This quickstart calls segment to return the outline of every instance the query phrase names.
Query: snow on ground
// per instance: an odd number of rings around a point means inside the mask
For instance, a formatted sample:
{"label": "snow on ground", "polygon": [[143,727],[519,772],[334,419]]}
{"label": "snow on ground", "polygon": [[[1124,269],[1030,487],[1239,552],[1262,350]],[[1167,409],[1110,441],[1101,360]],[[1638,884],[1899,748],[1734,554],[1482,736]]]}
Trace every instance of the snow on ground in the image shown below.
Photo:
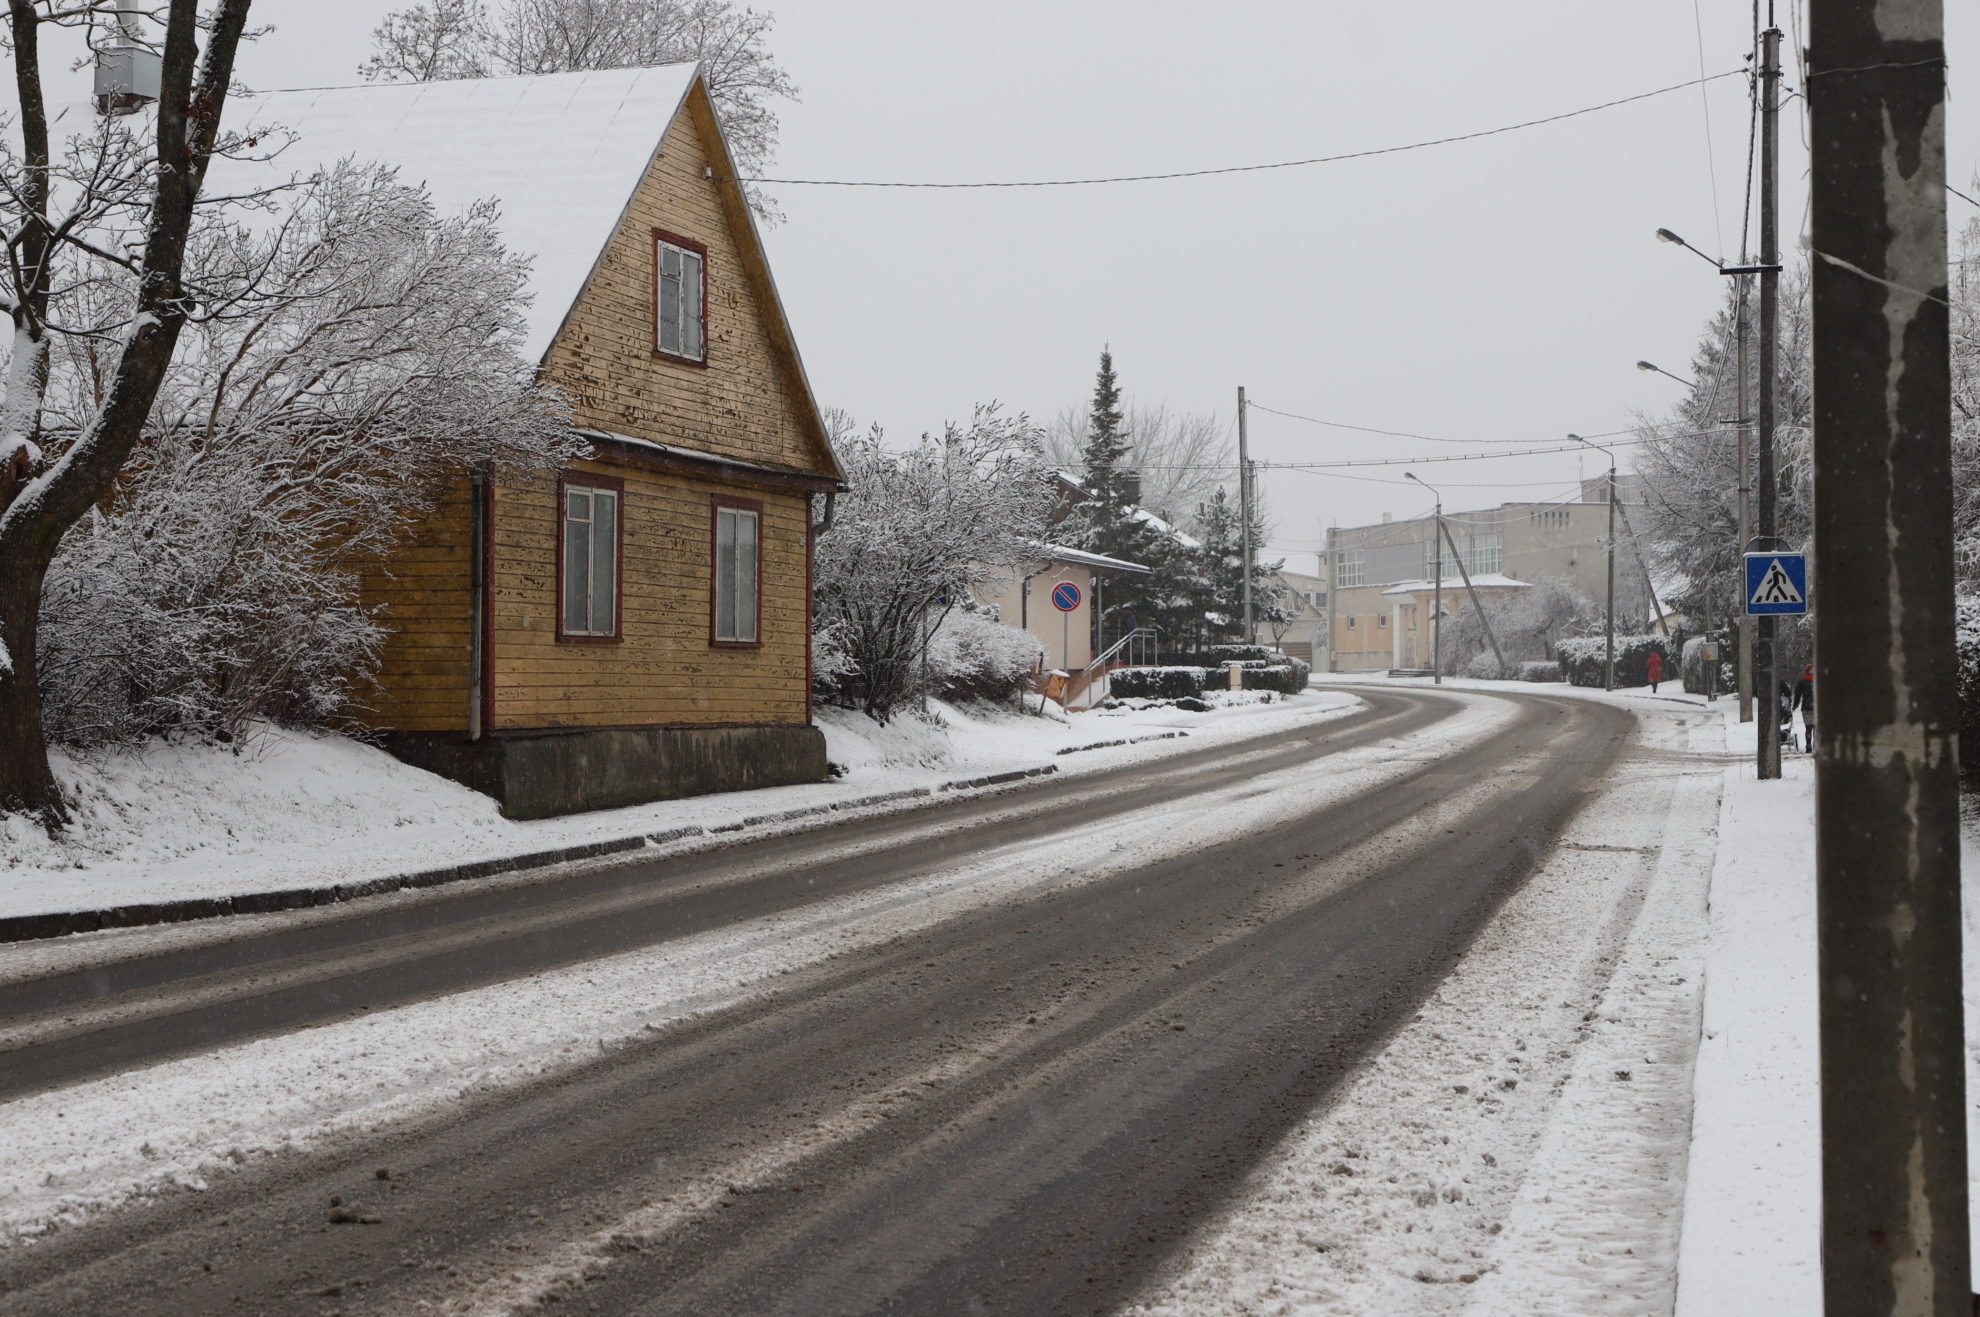
{"label": "snow on ground", "polygon": [[[0,817],[0,916],[347,882],[694,825],[710,827],[765,813],[835,803],[895,790],[1053,763],[1061,773],[1086,772],[1342,713],[1357,703],[1350,694],[1313,692],[1260,704],[1255,693],[1236,692],[1205,715],[1167,708],[1040,717],[981,707],[934,706],[934,722],[901,715],[885,728],[847,710],[820,708],[830,759],[850,770],[834,782],[716,795],[530,822],[502,819],[492,799],[345,737],[270,730],[239,751],[211,744],[154,744],[141,750],[87,755],[56,753],[55,767],[74,805],[75,826],[58,842],[22,816]],[[1065,749],[1114,740],[1160,736],[1178,729],[1191,736],[1061,756]]]}
{"label": "snow on ground", "polygon": [[1538,870],[1489,923],[1452,975],[1359,1077],[1294,1132],[1233,1202],[1128,1311],[1138,1317],[1216,1317],[1223,1314],[1561,1314],[1572,1317],[1668,1311],[1674,1279],[1710,862],[1720,769],[1689,754],[1693,712],[1639,704],[1647,749],[1627,759]]}
{"label": "snow on ground", "polygon": [[[1472,696],[1459,714],[1428,730],[1331,755],[1324,770],[1283,769],[1261,793],[1255,779],[1048,839],[995,846],[910,883],[826,901],[633,952],[0,1103],[0,1248],[74,1222],[130,1198],[203,1186],[234,1164],[311,1149],[433,1113],[496,1085],[525,1082],[672,1023],[774,990],[794,972],[969,912],[1151,863],[1182,850],[1227,843],[1412,772],[1457,748],[1491,736],[1512,721],[1510,705]],[[833,851],[821,849],[785,863],[796,870]],[[179,926],[173,936],[203,936],[198,926]],[[931,817],[931,836],[946,826]]]}

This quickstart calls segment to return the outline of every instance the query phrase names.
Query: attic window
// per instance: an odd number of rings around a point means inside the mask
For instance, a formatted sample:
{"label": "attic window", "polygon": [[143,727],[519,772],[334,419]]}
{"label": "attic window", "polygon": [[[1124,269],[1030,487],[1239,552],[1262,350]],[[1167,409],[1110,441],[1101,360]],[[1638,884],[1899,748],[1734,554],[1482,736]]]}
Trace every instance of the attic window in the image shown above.
{"label": "attic window", "polygon": [[681,237],[656,231],[656,348],[661,354],[695,362],[706,362],[706,247]]}

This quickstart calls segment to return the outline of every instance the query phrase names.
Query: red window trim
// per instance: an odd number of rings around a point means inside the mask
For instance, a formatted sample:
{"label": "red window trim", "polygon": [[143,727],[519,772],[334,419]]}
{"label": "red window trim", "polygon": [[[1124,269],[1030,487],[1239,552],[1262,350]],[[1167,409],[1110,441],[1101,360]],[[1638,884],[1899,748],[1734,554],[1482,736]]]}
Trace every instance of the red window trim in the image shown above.
{"label": "red window trim", "polygon": [[[625,555],[624,551],[626,516],[625,481],[620,478],[581,472],[562,472],[558,476],[555,516],[556,565],[553,592],[556,642],[570,644],[622,644],[624,605],[623,586]],[[566,489],[571,486],[607,489],[617,494],[613,631],[610,635],[572,635],[564,632],[565,591]]]}
{"label": "red window trim", "polygon": [[[689,238],[657,228],[652,229],[653,239],[650,314],[653,336],[653,355],[665,360],[701,368],[708,367],[711,350],[708,287],[709,257],[706,245]],[[660,346],[658,317],[660,302],[660,263],[658,247],[661,241],[696,253],[701,257],[702,357],[696,358],[665,350]]]}
{"label": "red window trim", "polygon": [[[712,649],[760,649],[764,644],[762,623],[764,536],[763,501],[718,494],[710,496],[709,644]],[[719,585],[719,511],[722,507],[754,512],[757,516],[755,616],[754,633],[757,639],[750,641],[724,640],[717,638],[717,593]]]}

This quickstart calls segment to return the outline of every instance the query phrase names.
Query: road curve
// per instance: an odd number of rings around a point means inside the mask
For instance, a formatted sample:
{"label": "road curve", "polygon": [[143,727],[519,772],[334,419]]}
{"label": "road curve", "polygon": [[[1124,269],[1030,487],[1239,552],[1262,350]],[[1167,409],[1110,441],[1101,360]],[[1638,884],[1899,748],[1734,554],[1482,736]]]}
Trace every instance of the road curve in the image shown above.
{"label": "road curve", "polygon": [[[1420,1001],[1547,848],[1621,751],[1633,719],[1610,705],[1510,693],[1518,714],[1506,728],[1377,790],[1317,809],[1237,847],[1195,851],[945,923],[791,977],[780,991],[668,1030],[579,1068],[335,1154],[244,1170],[203,1193],[128,1211],[0,1257],[0,1312],[277,1313],[498,1310],[554,1299],[557,1311],[616,1313],[1084,1313],[1110,1310]],[[327,1016],[378,977],[382,1005],[747,918],[795,899],[766,878],[681,889],[616,869],[555,890],[522,887],[371,916],[370,941],[343,922],[259,941],[221,972],[275,985],[47,1040],[10,1053],[0,1067],[83,1048],[75,1069],[44,1058],[26,1088]],[[1130,809],[1436,721],[1453,702],[1424,691],[1370,692],[1366,714],[1283,739],[1263,760],[1206,752],[1080,783],[1081,810]],[[972,810],[996,813],[989,801],[954,806],[955,830],[931,836],[902,821],[862,823],[877,848],[812,871],[844,893],[970,853]],[[110,996],[171,1002],[211,979],[212,959],[179,965],[132,962]],[[97,999],[77,980],[45,981],[0,1002],[48,1019]],[[818,837],[770,840],[694,863],[771,866],[799,862]],[[421,955],[442,927],[473,934]],[[142,1034],[173,1035],[148,1053]],[[278,982],[326,966],[326,978]]]}

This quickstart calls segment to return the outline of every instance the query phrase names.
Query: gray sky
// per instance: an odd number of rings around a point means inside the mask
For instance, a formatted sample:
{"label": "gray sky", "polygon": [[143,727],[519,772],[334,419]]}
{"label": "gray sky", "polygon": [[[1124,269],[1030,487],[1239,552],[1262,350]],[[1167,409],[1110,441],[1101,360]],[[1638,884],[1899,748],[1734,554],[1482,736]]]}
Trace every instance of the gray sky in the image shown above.
{"label": "gray sky", "polygon": [[[1479,141],[1342,164],[1171,182],[994,192],[778,187],[788,222],[770,235],[774,265],[819,397],[904,439],[991,398],[1042,417],[1086,397],[1103,341],[1131,395],[1231,419],[1238,384],[1263,406],[1361,425],[1452,438],[1543,441],[1626,428],[1637,411],[1668,407],[1682,386],[1632,367],[1645,357],[1682,375],[1723,280],[1695,258],[1651,238],[1664,225],[1706,250],[1737,254],[1747,141],[1744,83],[1736,77],[1582,118]],[[773,49],[804,92],[784,113],[781,177],[949,181],[1085,177],[1265,162],[1402,144],[1552,115],[1695,78],[1707,74],[1741,68],[1751,10],[1746,0],[1372,4],[1275,0],[1208,6],[1176,0],[1009,0],[979,7],[914,0],[754,0],[778,15]],[[255,15],[277,29],[241,61],[250,86],[348,84],[391,0],[257,0]],[[1303,568],[1329,521],[1350,524],[1428,510],[1418,488],[1270,470],[1260,477],[1275,524],[1274,546]],[[1566,495],[1578,462],[1569,455],[1421,466],[1454,507]],[[1428,454],[1450,446],[1321,428],[1254,412],[1253,457],[1266,462]],[[1979,90],[1959,56],[1980,39],[1977,6],[1950,3],[1952,177],[1970,179],[1980,158]],[[1783,117],[1783,248],[1793,254],[1805,221],[1805,133],[1798,99]],[[1781,3],[1792,90],[1800,7]],[[1953,200],[1955,225],[1980,212]]]}

